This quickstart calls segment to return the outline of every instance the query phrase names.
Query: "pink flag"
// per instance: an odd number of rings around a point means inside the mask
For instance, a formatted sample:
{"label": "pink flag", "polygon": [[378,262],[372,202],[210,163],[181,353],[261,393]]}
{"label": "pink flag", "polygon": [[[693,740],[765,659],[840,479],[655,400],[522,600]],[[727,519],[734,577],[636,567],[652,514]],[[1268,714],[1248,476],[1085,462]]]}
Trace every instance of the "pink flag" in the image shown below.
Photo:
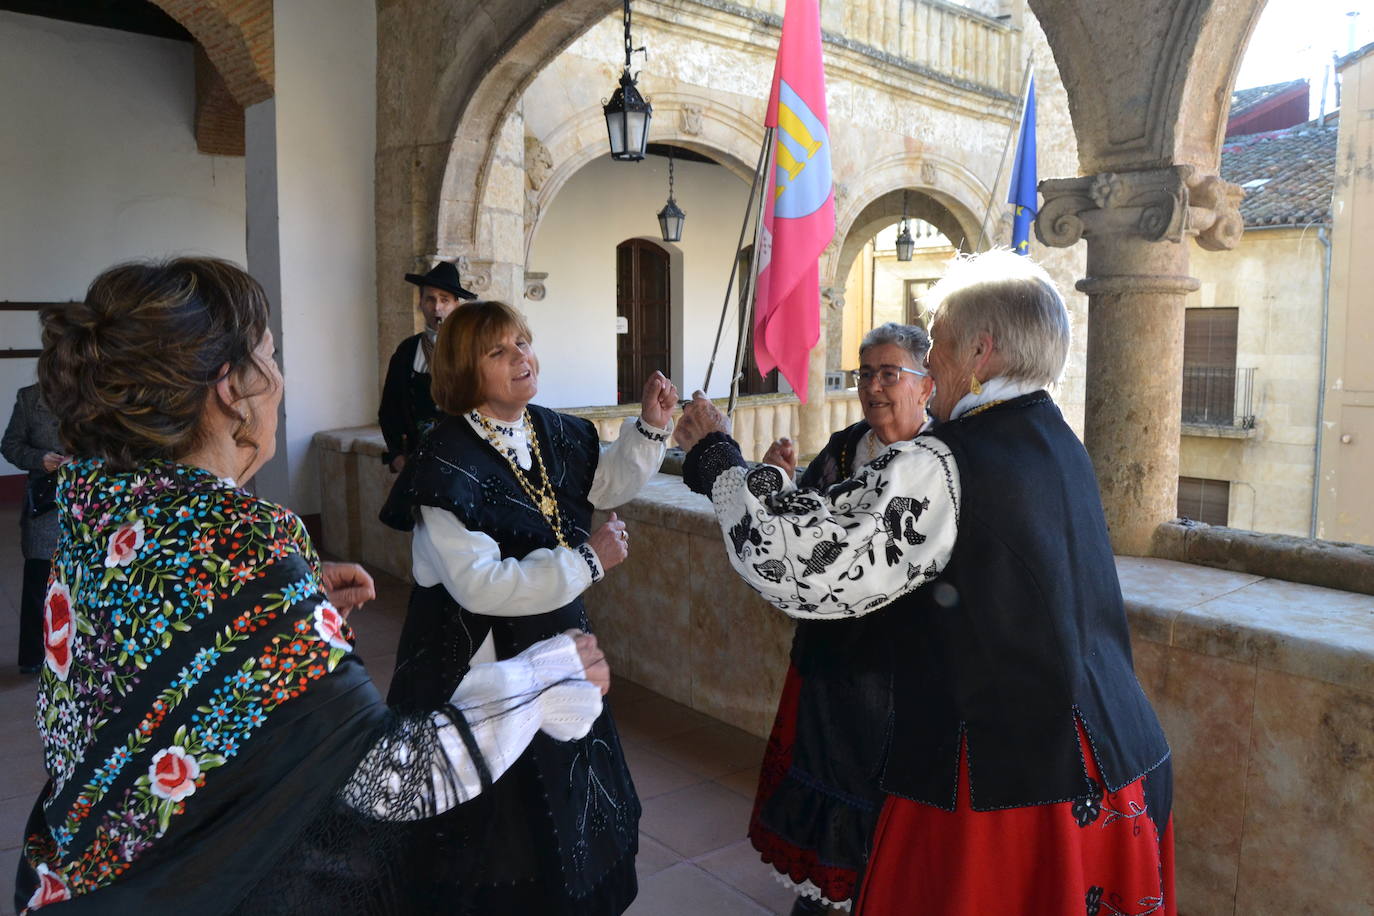
{"label": "pink flag", "polygon": [[835,233],[831,163],[818,0],[787,0],[772,89],[764,124],[776,128],[756,263],[758,272],[754,324],[754,348],[759,370],[765,374],[777,366],[804,403],[808,395],[808,355],[819,339],[820,304],[818,258]]}

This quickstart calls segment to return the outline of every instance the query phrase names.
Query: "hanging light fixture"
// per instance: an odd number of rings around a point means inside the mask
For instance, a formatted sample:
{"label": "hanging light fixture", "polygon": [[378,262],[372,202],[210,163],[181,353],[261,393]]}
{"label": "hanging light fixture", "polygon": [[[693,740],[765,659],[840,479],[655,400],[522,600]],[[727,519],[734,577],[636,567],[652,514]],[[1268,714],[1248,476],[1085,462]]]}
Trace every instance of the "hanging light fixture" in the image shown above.
{"label": "hanging light fixture", "polygon": [[608,102],[603,103],[603,112],[607,126],[612,158],[621,161],[638,161],[644,159],[653,106],[640,94],[630,70],[632,52],[646,49],[633,47],[631,39],[631,17],[629,0],[624,0],[624,28],[625,66],[617,88]]}
{"label": "hanging light fixture", "polygon": [[666,242],[678,242],[681,238],[685,218],[685,214],[677,205],[674,198],[674,164],[672,148],[668,148],[668,166],[669,188],[667,203],[657,214],[657,218],[660,225],[662,240]]}
{"label": "hanging light fixture", "polygon": [[895,244],[898,261],[905,262],[911,261],[913,256],[914,241],[909,228],[907,213],[907,191],[903,190],[903,210],[902,219]]}

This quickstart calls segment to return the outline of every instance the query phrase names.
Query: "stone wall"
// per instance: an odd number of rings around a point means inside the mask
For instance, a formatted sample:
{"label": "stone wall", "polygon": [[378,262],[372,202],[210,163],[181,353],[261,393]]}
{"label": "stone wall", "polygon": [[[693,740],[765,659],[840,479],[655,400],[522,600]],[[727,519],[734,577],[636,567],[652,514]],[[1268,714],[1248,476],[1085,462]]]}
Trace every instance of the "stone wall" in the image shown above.
{"label": "stone wall", "polygon": [[[1134,645],[1137,674],[1160,716],[1174,752],[1178,899],[1185,914],[1368,913],[1374,906],[1374,837],[1366,827],[1374,816],[1374,597],[1156,559],[1117,559]],[[679,479],[659,475],[639,498],[619,510],[633,537],[629,559],[586,595],[590,617],[617,673],[717,719],[766,737],[786,670],[792,625],[733,574],[720,530],[705,498],[689,493]]]}

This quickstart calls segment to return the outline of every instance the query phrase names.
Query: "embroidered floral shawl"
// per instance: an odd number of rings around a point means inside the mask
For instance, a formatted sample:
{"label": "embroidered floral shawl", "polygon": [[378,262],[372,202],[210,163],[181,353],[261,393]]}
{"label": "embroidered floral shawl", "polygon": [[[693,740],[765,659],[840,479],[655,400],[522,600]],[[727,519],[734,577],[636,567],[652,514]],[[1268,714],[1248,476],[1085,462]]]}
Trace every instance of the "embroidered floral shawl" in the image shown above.
{"label": "embroidered floral shawl", "polygon": [[351,648],[351,630],[323,595],[317,557],[299,517],[198,469],[160,461],[131,473],[114,473],[87,459],[64,467],[59,487],[62,533],[43,609],[45,663],[35,711],[50,779],[28,823],[16,892],[16,908],[32,910],[66,900],[57,912],[156,912],[163,906],[184,912],[230,912],[334,796],[385,723],[386,711]]}

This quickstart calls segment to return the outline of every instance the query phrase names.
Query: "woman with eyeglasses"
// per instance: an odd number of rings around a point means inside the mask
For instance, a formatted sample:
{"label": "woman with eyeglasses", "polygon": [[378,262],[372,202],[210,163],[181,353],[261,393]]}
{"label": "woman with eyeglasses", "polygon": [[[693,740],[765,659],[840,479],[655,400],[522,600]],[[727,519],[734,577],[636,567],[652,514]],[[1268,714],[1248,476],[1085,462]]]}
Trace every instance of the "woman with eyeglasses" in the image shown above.
{"label": "woman with eyeglasses", "polygon": [[[887,683],[866,660],[882,655],[881,637],[865,616],[842,628],[815,621],[799,620],[793,642],[790,665],[762,769],[749,834],[753,845],[776,870],[778,879],[798,894],[793,916],[849,907],[856,894],[883,799],[877,778],[884,734],[867,723],[884,715],[888,705]],[[926,423],[926,405],[934,387],[924,367],[930,341],[923,328],[889,322],[869,332],[859,349],[858,396],[865,419],[835,433],[797,481],[798,489],[822,490],[845,480],[896,443],[914,439]],[[795,476],[796,453],[789,438],[774,442],[763,459]]]}
{"label": "woman with eyeglasses", "polygon": [[[940,423],[927,434],[898,442],[827,490],[797,489],[779,467],[745,465],[724,419],[705,397],[695,397],[678,424],[676,440],[687,449],[683,483],[711,498],[734,570],[783,613],[815,623],[828,657],[858,628],[863,650],[846,652],[829,676],[863,677],[870,701],[798,708],[799,737],[813,714],[822,726],[868,737],[870,771],[884,793],[857,903],[859,916],[966,916],[989,913],[1174,915],[1170,751],[1159,722],[1133,673],[1130,633],[1092,462],[1047,390],[1063,372],[1070,344],[1070,319],[1062,297],[1042,267],[1007,250],[956,259],[927,297],[936,306],[928,368],[936,389],[930,410]],[[805,782],[812,761],[793,755],[787,772]],[[826,753],[843,758],[850,750],[835,740]],[[801,671],[802,690],[817,675]]]}

